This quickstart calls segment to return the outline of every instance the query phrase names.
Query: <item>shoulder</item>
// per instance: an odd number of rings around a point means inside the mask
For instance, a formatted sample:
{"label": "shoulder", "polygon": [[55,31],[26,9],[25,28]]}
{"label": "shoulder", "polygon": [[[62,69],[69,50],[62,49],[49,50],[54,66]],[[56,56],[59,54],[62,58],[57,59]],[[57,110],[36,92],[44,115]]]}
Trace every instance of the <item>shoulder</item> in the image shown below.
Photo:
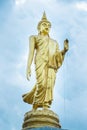
{"label": "shoulder", "polygon": [[29,40],[32,41],[32,39],[35,43],[38,36],[36,35],[31,35],[30,37],[29,35]]}
{"label": "shoulder", "polygon": [[28,39],[34,39],[38,36],[34,35],[32,35],[28,37],[30,38]]}

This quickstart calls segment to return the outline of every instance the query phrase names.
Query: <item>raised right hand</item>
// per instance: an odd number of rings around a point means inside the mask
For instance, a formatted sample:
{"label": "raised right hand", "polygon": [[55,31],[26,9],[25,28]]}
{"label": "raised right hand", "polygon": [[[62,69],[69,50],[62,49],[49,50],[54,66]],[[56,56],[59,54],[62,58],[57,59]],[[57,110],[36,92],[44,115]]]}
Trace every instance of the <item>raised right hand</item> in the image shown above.
{"label": "raised right hand", "polygon": [[69,42],[67,38],[65,41],[64,39],[64,50],[66,53],[69,49]]}

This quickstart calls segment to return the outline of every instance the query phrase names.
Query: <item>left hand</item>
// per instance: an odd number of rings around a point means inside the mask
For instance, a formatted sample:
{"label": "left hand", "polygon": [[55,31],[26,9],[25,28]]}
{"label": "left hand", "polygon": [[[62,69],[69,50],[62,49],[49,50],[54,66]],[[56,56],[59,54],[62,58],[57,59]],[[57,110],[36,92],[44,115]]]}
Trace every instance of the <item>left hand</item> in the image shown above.
{"label": "left hand", "polygon": [[64,50],[66,53],[69,49],[69,43],[68,45],[69,42],[67,38],[65,41],[64,39]]}
{"label": "left hand", "polygon": [[31,68],[29,67],[27,67],[26,76],[27,80],[31,80],[29,79],[31,75]]}

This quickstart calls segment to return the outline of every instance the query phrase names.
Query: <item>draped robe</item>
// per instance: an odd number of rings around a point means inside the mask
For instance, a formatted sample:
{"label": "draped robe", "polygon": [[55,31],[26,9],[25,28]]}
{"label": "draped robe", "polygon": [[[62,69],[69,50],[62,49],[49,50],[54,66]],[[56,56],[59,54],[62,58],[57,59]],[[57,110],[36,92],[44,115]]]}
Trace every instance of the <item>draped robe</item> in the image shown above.
{"label": "draped robe", "polygon": [[37,81],[35,85],[32,90],[28,93],[23,95],[23,100],[28,103],[31,104],[37,104],[38,107],[43,107],[44,104],[47,103],[50,105],[51,105],[53,98],[53,89],[55,84],[56,74],[56,73],[58,69],[62,64],[64,57],[64,56],[61,52],[60,50],[59,52],[58,43],[54,40],[49,37],[50,36],[45,36],[37,35],[39,36],[35,36],[35,46],[36,52],[34,60],[35,60],[36,79]]}

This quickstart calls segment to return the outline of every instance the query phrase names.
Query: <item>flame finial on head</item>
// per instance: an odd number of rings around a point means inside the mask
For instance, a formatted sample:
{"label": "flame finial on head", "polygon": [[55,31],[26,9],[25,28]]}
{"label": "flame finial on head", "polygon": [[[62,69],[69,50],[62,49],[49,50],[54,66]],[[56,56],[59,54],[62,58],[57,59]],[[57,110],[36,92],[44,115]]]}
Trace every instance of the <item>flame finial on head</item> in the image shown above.
{"label": "flame finial on head", "polygon": [[44,21],[48,20],[47,19],[45,11],[44,12],[42,17],[42,21],[46,20]]}

